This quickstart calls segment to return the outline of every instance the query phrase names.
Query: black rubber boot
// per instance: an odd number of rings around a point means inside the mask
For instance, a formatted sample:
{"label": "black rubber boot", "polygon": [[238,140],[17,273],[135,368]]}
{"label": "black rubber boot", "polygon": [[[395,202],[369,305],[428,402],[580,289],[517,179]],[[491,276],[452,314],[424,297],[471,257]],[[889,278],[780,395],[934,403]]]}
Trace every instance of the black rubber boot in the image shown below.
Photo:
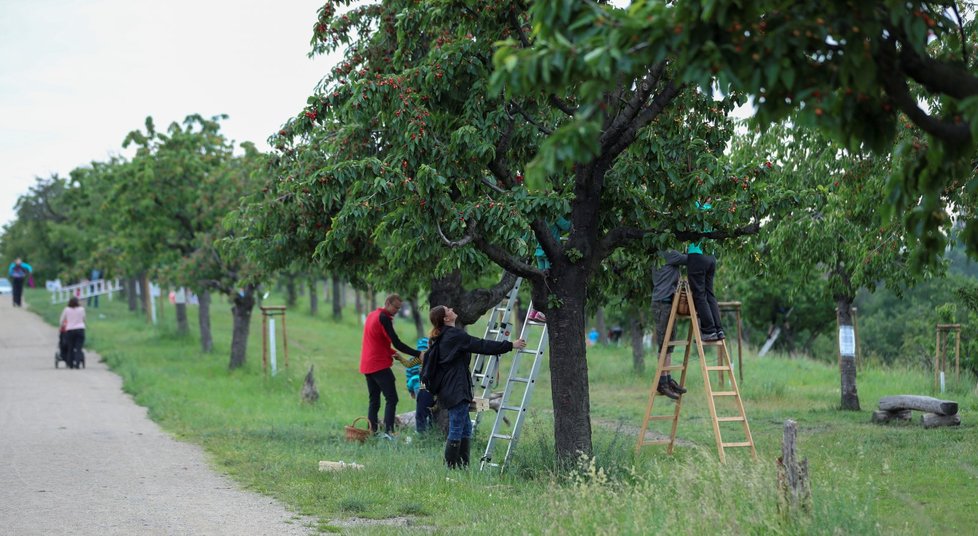
{"label": "black rubber boot", "polygon": [[447,467],[451,469],[458,468],[461,462],[460,451],[461,445],[461,441],[447,440],[444,455]]}
{"label": "black rubber boot", "polygon": [[460,449],[459,453],[462,467],[467,467],[470,462],[470,458],[471,438],[465,437],[461,439],[460,445]]}

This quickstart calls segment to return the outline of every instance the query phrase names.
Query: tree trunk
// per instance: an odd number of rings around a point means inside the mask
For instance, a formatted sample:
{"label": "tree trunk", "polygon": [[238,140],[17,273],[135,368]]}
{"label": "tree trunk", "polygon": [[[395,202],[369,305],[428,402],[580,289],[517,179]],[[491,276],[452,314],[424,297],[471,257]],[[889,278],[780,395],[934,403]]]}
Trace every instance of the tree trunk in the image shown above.
{"label": "tree trunk", "polygon": [[360,316],[364,313],[363,309],[363,305],[361,297],[361,291],[355,288],[355,311],[359,321]]}
{"label": "tree trunk", "polygon": [[422,315],[417,298],[416,297],[409,300],[411,311],[411,315],[415,325],[418,338],[422,338],[426,336],[424,317],[427,315]]}
{"label": "tree trunk", "polygon": [[644,336],[643,325],[637,313],[634,310],[630,322],[630,328],[633,359],[633,370],[636,374],[640,374],[644,373],[645,367],[645,361]]}
{"label": "tree trunk", "polygon": [[879,402],[879,409],[885,411],[915,410],[942,415],[955,415],[958,411],[958,403],[954,401],[937,399],[932,397],[912,395],[895,395],[881,398]]}
{"label": "tree trunk", "polygon": [[137,279],[132,277],[127,277],[125,280],[126,288],[126,292],[128,303],[129,312],[135,312],[139,309],[137,293]]}
{"label": "tree trunk", "polygon": [[598,307],[595,317],[596,328],[599,334],[598,342],[602,344],[608,344],[608,332],[605,320],[605,316],[603,307]]}
{"label": "tree trunk", "polygon": [[[859,411],[860,407],[856,384],[856,365],[854,356],[842,356],[840,351],[841,400],[841,409],[846,410]],[[838,314],[840,330],[846,327],[851,329],[853,325],[852,320],[851,306],[853,298],[849,296],[840,296],[835,297],[838,309]]]}
{"label": "tree trunk", "polygon": [[244,365],[246,358],[247,345],[250,328],[250,320],[255,302],[253,285],[249,285],[234,295],[232,311],[233,317],[233,328],[229,369],[235,369]]}
{"label": "tree trunk", "polygon": [[371,289],[369,291],[369,304],[370,306],[369,311],[373,311],[378,308],[377,303],[377,294],[375,290]]}
{"label": "tree trunk", "polygon": [[296,277],[293,273],[286,276],[286,305],[290,308],[295,308],[297,301],[297,292]]}
{"label": "tree trunk", "polygon": [[[549,334],[549,366],[551,374],[552,400],[554,411],[554,432],[556,452],[559,461],[564,464],[574,463],[582,454],[590,456],[592,452],[588,372],[584,327],[587,280],[587,270],[581,265],[568,266],[554,263],[547,282],[533,282],[533,303],[546,314]],[[549,303],[547,291],[548,284],[560,304],[558,308],[543,305]]]}
{"label": "tree trunk", "polygon": [[189,334],[189,328],[186,303],[177,302],[175,305],[175,313],[178,335],[185,336]]}
{"label": "tree trunk", "polygon": [[151,300],[151,287],[147,274],[143,273],[140,278],[141,292],[143,308],[143,311],[146,315],[147,323],[152,323]]}
{"label": "tree trunk", "polygon": [[335,275],[332,279],[332,315],[334,320],[338,321],[342,319],[343,296],[342,298],[343,290],[341,282]]}
{"label": "tree trunk", "polygon": [[204,289],[199,292],[198,297],[199,306],[198,313],[198,319],[200,334],[200,338],[201,348],[204,353],[210,353],[213,349],[213,341],[210,320],[210,306],[211,296],[209,290]]}
{"label": "tree trunk", "polygon": [[309,281],[310,312],[311,316],[318,316],[318,291],[317,286],[318,282],[316,276],[310,276]]}

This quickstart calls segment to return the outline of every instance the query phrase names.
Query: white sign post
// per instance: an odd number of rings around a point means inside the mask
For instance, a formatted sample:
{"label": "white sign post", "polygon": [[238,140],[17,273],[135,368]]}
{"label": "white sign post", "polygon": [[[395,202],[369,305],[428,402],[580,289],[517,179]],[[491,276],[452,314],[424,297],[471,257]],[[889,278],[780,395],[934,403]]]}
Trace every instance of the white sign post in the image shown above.
{"label": "white sign post", "polygon": [[277,372],[276,350],[275,323],[274,318],[269,318],[269,333],[270,355],[271,375],[275,376]]}

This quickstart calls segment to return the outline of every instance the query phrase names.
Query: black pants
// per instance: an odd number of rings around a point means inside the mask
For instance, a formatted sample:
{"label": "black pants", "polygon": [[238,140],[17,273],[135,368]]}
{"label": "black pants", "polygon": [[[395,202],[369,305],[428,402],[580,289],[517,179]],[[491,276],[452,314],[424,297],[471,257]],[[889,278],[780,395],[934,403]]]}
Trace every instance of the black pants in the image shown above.
{"label": "black pants", "polygon": [[425,431],[433,425],[431,409],[435,404],[434,396],[428,391],[424,389],[420,389],[416,396],[416,431],[420,433]]}
{"label": "black pants", "polygon": [[24,285],[25,278],[12,277],[13,297],[13,304],[16,306],[22,306],[22,297]]}
{"label": "black pants", "polygon": [[62,356],[69,368],[78,368],[82,359],[81,354],[85,339],[85,329],[76,329],[74,330],[68,330],[66,333],[67,356]]}
{"label": "black pants", "polygon": [[716,268],[716,258],[710,255],[690,254],[687,261],[687,268],[688,278],[691,288],[694,303],[700,323],[700,328],[703,335],[713,334],[722,329],[718,304],[714,292],[714,280]]}
{"label": "black pants", "polygon": [[392,369],[389,368],[365,375],[369,394],[368,419],[372,431],[376,431],[378,427],[378,416],[380,405],[380,397],[382,393],[385,400],[384,424],[386,433],[393,433],[398,399],[395,376]]}

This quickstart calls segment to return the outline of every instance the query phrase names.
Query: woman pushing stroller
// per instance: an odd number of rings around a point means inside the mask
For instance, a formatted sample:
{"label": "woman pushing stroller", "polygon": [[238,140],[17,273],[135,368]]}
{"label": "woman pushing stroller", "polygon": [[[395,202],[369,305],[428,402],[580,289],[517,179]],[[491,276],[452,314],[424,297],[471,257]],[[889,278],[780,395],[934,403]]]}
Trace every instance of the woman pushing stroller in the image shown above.
{"label": "woman pushing stroller", "polygon": [[81,306],[77,297],[72,296],[69,300],[67,305],[61,314],[60,320],[60,324],[64,330],[66,341],[66,352],[62,357],[69,368],[78,368],[83,360],[82,349],[85,338],[85,309]]}

